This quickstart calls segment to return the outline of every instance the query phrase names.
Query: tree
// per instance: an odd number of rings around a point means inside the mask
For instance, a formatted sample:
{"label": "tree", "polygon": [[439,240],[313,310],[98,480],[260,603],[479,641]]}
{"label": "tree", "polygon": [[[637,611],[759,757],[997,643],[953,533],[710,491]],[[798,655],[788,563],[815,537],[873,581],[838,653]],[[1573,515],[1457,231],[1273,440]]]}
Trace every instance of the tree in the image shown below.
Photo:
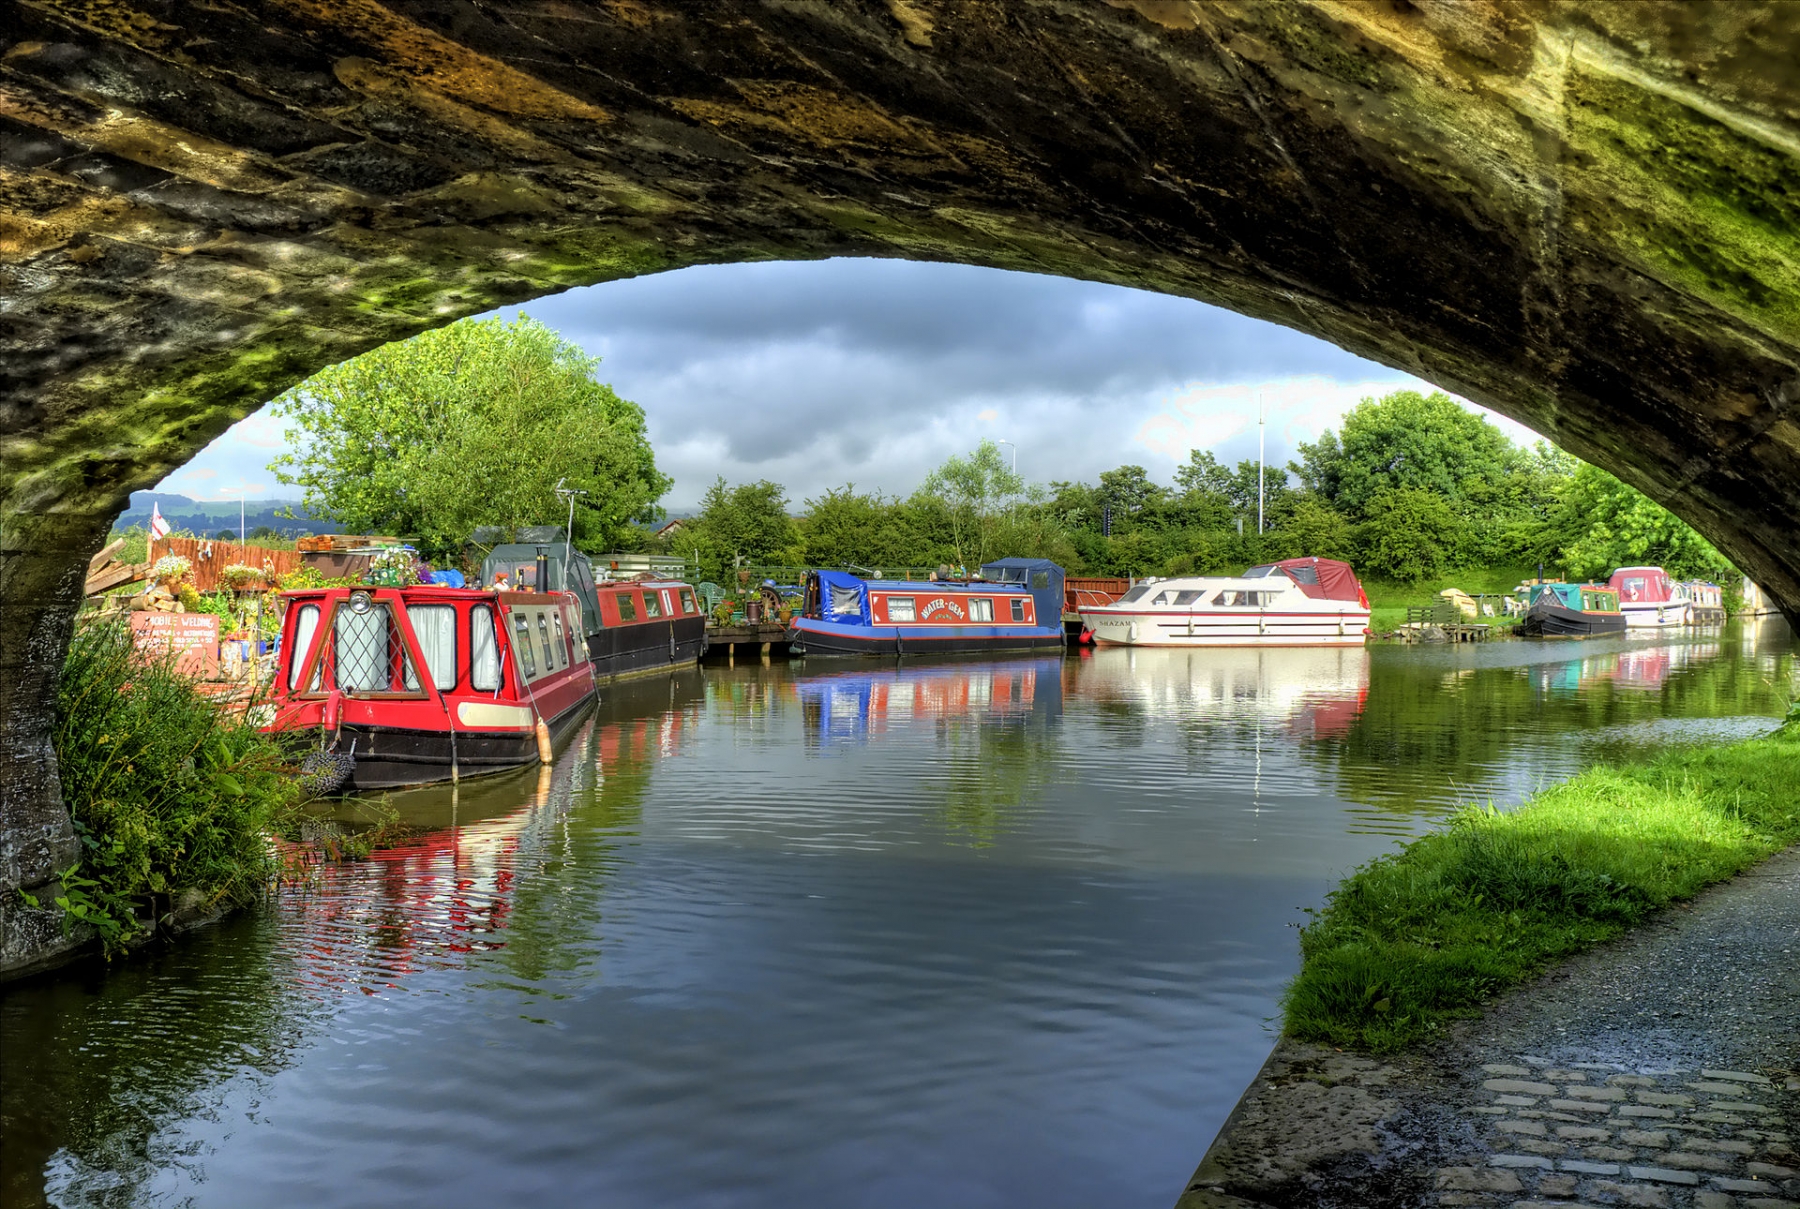
{"label": "tree", "polygon": [[965,567],[979,566],[987,557],[989,542],[998,515],[1023,492],[1023,481],[1010,467],[993,440],[984,440],[968,457],[952,456],[926,478],[915,494],[941,503],[947,511],[951,527],[951,540],[957,562]]}
{"label": "tree", "polygon": [[1355,555],[1355,533],[1348,520],[1317,497],[1310,494],[1297,495],[1288,507],[1282,521],[1281,531],[1289,536],[1302,557],[1311,556],[1348,560]]}
{"label": "tree", "polygon": [[1099,493],[1104,502],[1111,505],[1115,520],[1139,513],[1161,501],[1165,493],[1161,487],[1150,481],[1144,467],[1136,465],[1124,465],[1109,471],[1100,474]]}
{"label": "tree", "polygon": [[1560,562],[1570,576],[1602,578],[1621,565],[1660,565],[1677,577],[1718,576],[1723,583],[1730,570],[1729,561],[1689,525],[1636,489],[1598,467],[1582,464],[1570,478],[1556,525],[1564,536]]}
{"label": "tree", "polygon": [[303,486],[308,511],[356,530],[416,536],[430,553],[457,550],[477,526],[492,525],[511,531],[526,525],[562,522],[567,507],[553,492],[559,480],[588,494],[576,498],[575,537],[583,545],[611,546],[636,522],[651,522],[671,482],[656,469],[642,410],[596,379],[599,361],[523,314],[516,321],[467,320],[377,349],[323,371],[280,396],[273,405],[301,446],[270,465],[282,482]]}
{"label": "tree", "polygon": [[1370,498],[1367,518],[1357,527],[1357,542],[1363,571],[1395,582],[1414,584],[1462,561],[1465,526],[1441,493],[1418,487],[1385,487]]}
{"label": "tree", "polygon": [[1233,477],[1230,471],[1217,461],[1216,457],[1209,451],[1190,449],[1189,462],[1177,468],[1175,475],[1176,489],[1183,494],[1208,494],[1224,496],[1230,493]]}
{"label": "tree", "polygon": [[880,493],[859,494],[852,483],[839,488],[828,490],[820,497],[806,501],[808,513],[801,527],[802,552],[806,564],[825,567],[860,566],[871,568],[918,564],[928,556],[921,552],[908,515],[899,501],[886,499]]}
{"label": "tree", "polygon": [[706,574],[722,578],[739,563],[775,563],[796,556],[797,530],[787,511],[786,487],[765,479],[732,487],[720,476],[703,496],[701,512],[678,532],[671,543],[675,552],[698,557]]}
{"label": "tree", "polygon": [[213,540],[220,541],[235,541],[239,535],[237,530],[225,528],[218,531],[214,536]]}
{"label": "tree", "polygon": [[1505,435],[1484,418],[1467,411],[1440,391],[1427,396],[1404,389],[1379,399],[1365,398],[1343,420],[1341,438],[1327,431],[1317,443],[1299,445],[1302,461],[1296,469],[1305,483],[1353,520],[1371,515],[1371,502],[1386,489],[1415,489],[1431,492],[1446,500],[1461,503],[1482,498],[1508,473],[1517,452]]}

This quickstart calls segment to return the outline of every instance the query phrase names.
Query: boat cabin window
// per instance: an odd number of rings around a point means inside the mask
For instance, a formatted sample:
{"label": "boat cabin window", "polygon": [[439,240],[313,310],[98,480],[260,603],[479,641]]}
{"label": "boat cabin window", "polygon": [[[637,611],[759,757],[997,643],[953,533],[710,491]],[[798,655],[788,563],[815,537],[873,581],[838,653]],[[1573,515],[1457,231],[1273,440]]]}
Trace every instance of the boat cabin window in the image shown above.
{"label": "boat cabin window", "polygon": [[646,618],[657,618],[662,616],[663,612],[660,601],[660,594],[655,590],[644,592],[645,612]]}
{"label": "boat cabin window", "polygon": [[407,608],[407,614],[432,681],[439,690],[454,689],[457,679],[456,608],[452,605],[435,605],[412,605]]}
{"label": "boat cabin window", "polygon": [[[316,604],[304,604],[298,611],[290,656],[288,683],[290,691],[298,686],[308,651],[318,627],[320,618],[320,607]],[[314,691],[319,687],[315,676]]]}
{"label": "boat cabin window", "polygon": [[1011,606],[1011,614],[1013,622],[1024,622],[1026,619],[1026,602],[1021,599],[1014,599],[1010,602]]}
{"label": "boat cabin window", "polygon": [[1220,592],[1213,604],[1220,607],[1264,607],[1275,594],[1271,592],[1230,590]]}
{"label": "boat cabin window", "polygon": [[1172,604],[1178,606],[1185,606],[1194,604],[1203,594],[1200,590],[1185,590],[1176,593]]}
{"label": "boat cabin window", "polygon": [[634,595],[627,593],[618,593],[615,597],[620,616],[622,622],[633,622],[637,620],[637,610]]}
{"label": "boat cabin window", "polygon": [[1257,578],[1268,577],[1276,572],[1276,568],[1271,564],[1252,567],[1244,572],[1241,578]]}
{"label": "boat cabin window", "polygon": [[355,603],[362,593],[353,593],[351,599],[337,609],[334,620],[333,673],[336,687],[344,692],[379,693],[418,692],[419,684],[416,673],[393,624],[388,605],[368,602],[360,612]]}
{"label": "boat cabin window", "polygon": [[470,687],[476,691],[497,692],[501,686],[500,667],[493,610],[486,605],[477,605],[470,611]]}
{"label": "boat cabin window", "polygon": [[1118,603],[1125,604],[1135,603],[1143,599],[1151,590],[1151,585],[1140,585],[1131,588],[1119,599]]}
{"label": "boat cabin window", "polygon": [[1172,593],[1168,591],[1163,591],[1156,594],[1149,602],[1152,605],[1162,605],[1171,603]]}
{"label": "boat cabin window", "polygon": [[691,614],[698,611],[693,593],[690,589],[685,588],[680,590],[681,607],[684,614]]}
{"label": "boat cabin window", "polygon": [[915,598],[908,596],[896,596],[888,598],[888,621],[893,622],[911,622],[915,620]]}
{"label": "boat cabin window", "polygon": [[1031,588],[1036,589],[1046,589],[1050,586],[1049,582],[1050,578],[1047,570],[1036,570],[1031,573]]}
{"label": "boat cabin window", "polygon": [[540,639],[544,663],[544,669],[546,673],[555,669],[558,663],[555,653],[557,643],[553,644],[550,634],[547,616],[543,611],[538,611],[535,618]]}
{"label": "boat cabin window", "polygon": [[529,626],[528,618],[522,613],[516,611],[513,616],[515,634],[513,646],[522,665],[523,672],[525,679],[535,679],[538,675]]}
{"label": "boat cabin window", "polygon": [[1631,577],[1623,580],[1621,594],[1622,599],[1629,601],[1638,601],[1644,598],[1647,593],[1648,581],[1645,577]]}
{"label": "boat cabin window", "polygon": [[991,622],[993,618],[993,601],[988,598],[972,598],[969,603],[969,619],[973,622]]}
{"label": "boat cabin window", "polygon": [[550,616],[555,636],[555,644],[561,655],[562,666],[568,667],[573,661],[573,651],[563,620],[562,612],[558,610],[552,612]]}

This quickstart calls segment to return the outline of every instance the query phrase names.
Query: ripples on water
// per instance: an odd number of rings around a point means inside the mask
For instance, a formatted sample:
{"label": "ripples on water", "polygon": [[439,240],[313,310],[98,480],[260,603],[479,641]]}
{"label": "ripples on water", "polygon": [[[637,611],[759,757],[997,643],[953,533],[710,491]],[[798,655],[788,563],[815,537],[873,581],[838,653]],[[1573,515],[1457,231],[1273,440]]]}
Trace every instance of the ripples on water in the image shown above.
{"label": "ripples on water", "polygon": [[393,798],[418,838],[364,863],[330,867],[250,913],[102,976],[91,971],[8,989],[0,1003],[7,1204],[605,1205],[1168,1205],[1270,1044],[1280,989],[1296,963],[1293,925],[1344,871],[1472,800],[1511,802],[1601,756],[1766,730],[1794,683],[1793,646],[1780,622],[1716,637],[1450,648],[1191,652],[1106,650],[1067,660],[714,669],[616,689],[552,769]]}

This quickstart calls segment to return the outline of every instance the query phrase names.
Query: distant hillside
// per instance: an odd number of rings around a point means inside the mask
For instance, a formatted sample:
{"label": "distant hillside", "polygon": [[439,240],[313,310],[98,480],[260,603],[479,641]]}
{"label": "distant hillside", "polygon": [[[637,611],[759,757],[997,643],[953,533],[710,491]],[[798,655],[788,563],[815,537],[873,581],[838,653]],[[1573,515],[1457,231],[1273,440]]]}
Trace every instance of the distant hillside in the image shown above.
{"label": "distant hillside", "polygon": [[[152,492],[133,492],[130,498],[130,505],[114,522],[114,529],[136,527],[147,528],[154,502],[172,528],[209,536],[225,528],[236,530],[239,522],[239,506],[237,500],[196,500],[182,495]],[[337,523],[316,518],[295,500],[253,500],[245,502],[243,515],[246,531],[266,526],[287,537],[303,534],[336,532]],[[288,510],[293,512],[294,520],[277,514]]]}

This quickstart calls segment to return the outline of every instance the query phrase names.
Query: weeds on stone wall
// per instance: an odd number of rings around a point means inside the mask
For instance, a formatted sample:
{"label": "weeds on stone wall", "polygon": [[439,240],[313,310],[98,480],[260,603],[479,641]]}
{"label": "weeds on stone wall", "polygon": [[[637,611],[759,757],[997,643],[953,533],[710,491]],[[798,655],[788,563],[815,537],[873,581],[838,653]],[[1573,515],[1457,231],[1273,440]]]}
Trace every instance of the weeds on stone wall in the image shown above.
{"label": "weeds on stone wall", "polygon": [[292,811],[301,795],[280,747],[241,717],[211,704],[168,660],[141,653],[124,625],[102,622],[80,627],[68,651],[58,696],[55,739],[62,789],[81,843],[80,861],[63,875],[64,894],[58,901],[71,918],[93,925],[109,955],[139,939],[157,916],[174,906],[238,905],[258,895],[277,870],[268,837]]}
{"label": "weeds on stone wall", "polygon": [[1800,720],[1765,738],[1721,747],[1676,749],[1636,765],[1594,767],[1512,811],[1473,807],[1455,815],[1447,828],[1359,869],[1337,889],[1301,933],[1302,969],[1285,995],[1286,1032],[1297,1038],[1374,1052],[1394,1051],[1428,1037],[1454,1018],[1473,1016],[1491,997],[1540,973],[1551,963],[1612,938],[1651,914],[1800,840]]}

